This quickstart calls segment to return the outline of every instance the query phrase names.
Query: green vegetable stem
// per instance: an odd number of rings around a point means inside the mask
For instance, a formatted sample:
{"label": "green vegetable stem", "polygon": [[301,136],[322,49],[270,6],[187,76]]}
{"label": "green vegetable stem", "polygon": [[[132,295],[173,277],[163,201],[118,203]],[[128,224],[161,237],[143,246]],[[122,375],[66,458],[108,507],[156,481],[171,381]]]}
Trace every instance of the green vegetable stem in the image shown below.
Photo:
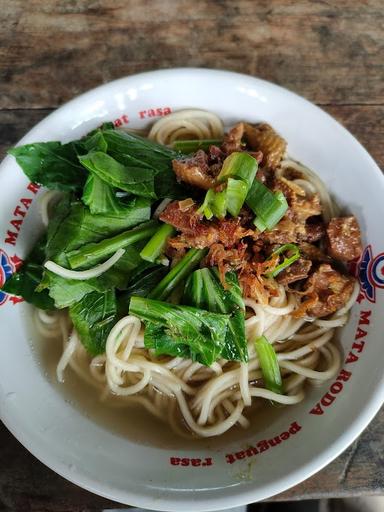
{"label": "green vegetable stem", "polygon": [[67,253],[67,258],[72,269],[75,269],[86,266],[90,267],[102,260],[107,258],[121,248],[124,248],[135,243],[140,240],[148,238],[154,234],[158,228],[158,223],[155,221],[149,221],[131,230],[123,232],[115,236],[96,243],[91,243],[83,246],[76,250]]}
{"label": "green vegetable stem", "polygon": [[165,300],[181,281],[186,278],[199,263],[204,256],[206,255],[207,251],[206,249],[200,249],[194,248],[189,250],[186,254],[157,285],[150,293],[148,297],[152,299]]}

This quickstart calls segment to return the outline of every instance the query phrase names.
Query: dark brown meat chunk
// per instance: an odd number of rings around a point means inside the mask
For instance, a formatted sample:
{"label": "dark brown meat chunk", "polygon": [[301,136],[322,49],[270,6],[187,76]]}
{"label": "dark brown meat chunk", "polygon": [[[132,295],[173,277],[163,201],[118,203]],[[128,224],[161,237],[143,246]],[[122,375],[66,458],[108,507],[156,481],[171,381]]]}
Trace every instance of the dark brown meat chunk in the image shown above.
{"label": "dark brown meat chunk", "polygon": [[264,231],[261,236],[264,241],[273,244],[278,244],[295,243],[297,240],[298,229],[300,228],[304,235],[304,227],[297,224],[288,218],[285,217],[271,230]]}
{"label": "dark brown meat chunk", "polygon": [[238,152],[243,150],[245,145],[243,144],[242,140],[244,133],[244,123],[238,123],[226,134],[225,134],[223,143],[221,149],[228,155],[234,152]]}
{"label": "dark brown meat chunk", "polygon": [[306,284],[306,290],[310,293],[316,294],[317,300],[314,305],[309,308],[307,312],[310,316],[319,317],[323,317],[335,312],[346,304],[352,294],[355,282],[354,278],[350,276],[345,276],[335,270],[328,264],[321,264],[317,270],[310,276]]}
{"label": "dark brown meat chunk", "polygon": [[320,249],[316,246],[310,243],[304,242],[300,242],[299,244],[300,254],[305,258],[315,262],[328,262],[330,261],[330,257],[323,253],[321,249]]}
{"label": "dark brown meat chunk", "polygon": [[286,269],[281,272],[276,278],[277,282],[285,286],[294,282],[307,278],[312,265],[312,261],[302,258],[300,258],[291,265]]}
{"label": "dark brown meat chunk", "polygon": [[324,237],[326,232],[324,222],[316,222],[314,223],[306,223],[304,229],[306,233],[299,235],[299,241],[304,241],[312,243],[318,241]]}
{"label": "dark brown meat chunk", "polygon": [[208,157],[203,150],[198,150],[194,156],[180,160],[172,160],[172,167],[179,181],[182,181],[190,185],[198,187],[206,190],[210,188],[214,185],[214,178],[209,173],[210,171],[208,163]]}
{"label": "dark brown meat chunk", "polygon": [[351,261],[359,257],[362,251],[362,247],[360,229],[356,219],[354,216],[342,217],[331,219],[326,230],[327,234],[328,254],[335,259],[346,262]]}

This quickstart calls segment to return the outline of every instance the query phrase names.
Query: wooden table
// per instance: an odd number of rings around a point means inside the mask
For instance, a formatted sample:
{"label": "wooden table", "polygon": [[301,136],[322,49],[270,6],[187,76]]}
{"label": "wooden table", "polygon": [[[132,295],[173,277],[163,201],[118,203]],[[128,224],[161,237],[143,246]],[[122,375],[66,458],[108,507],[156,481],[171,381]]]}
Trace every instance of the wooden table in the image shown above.
{"label": "wooden table", "polygon": [[[198,66],[239,71],[270,80],[295,91],[321,106],[349,129],[363,144],[382,168],[384,164],[384,16],[382,0],[347,1],[251,0],[157,0],[153,1],[133,0],[0,0],[0,148],[1,154],[50,111],[81,92],[116,78],[145,70],[183,66]],[[0,427],[0,511],[76,512],[95,511],[119,506],[76,487],[46,468],[24,449],[4,427]],[[302,499],[316,497],[336,497],[384,493],[384,411],[382,411],[358,440],[335,461],[317,475],[274,499]]]}

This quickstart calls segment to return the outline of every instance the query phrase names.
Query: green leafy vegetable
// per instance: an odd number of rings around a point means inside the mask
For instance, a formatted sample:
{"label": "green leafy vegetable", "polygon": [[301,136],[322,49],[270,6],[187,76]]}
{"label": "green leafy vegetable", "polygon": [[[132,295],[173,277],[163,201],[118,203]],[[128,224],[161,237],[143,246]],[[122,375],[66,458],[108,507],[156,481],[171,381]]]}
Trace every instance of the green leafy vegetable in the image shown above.
{"label": "green leafy vegetable", "polygon": [[149,293],[165,275],[169,271],[164,265],[153,265],[148,262],[142,262],[136,269],[129,274],[127,285],[118,295],[119,310],[121,310],[122,314],[127,314],[129,301],[132,296],[146,297]]}
{"label": "green leafy vegetable", "polygon": [[166,224],[162,224],[158,230],[152,237],[141,251],[140,256],[145,260],[154,263],[159,257],[163,252],[168,240],[176,231],[173,226]]}
{"label": "green leafy vegetable", "polygon": [[87,174],[83,167],[80,165],[74,143],[62,144],[59,142],[43,142],[30,144],[13,148],[8,151],[9,154],[13,155],[24,172],[32,182],[38,183],[52,189],[68,191],[78,191],[82,189],[86,180]]}
{"label": "green leafy vegetable", "polygon": [[[272,252],[271,257],[274,255],[278,255],[283,254],[283,261],[276,266],[274,270],[266,274],[268,278],[269,277],[276,277],[280,272],[288,267],[293,263],[300,258],[300,251],[298,246],[294,244],[290,243],[289,244],[285,244],[280,247],[276,249]],[[289,253],[289,256],[284,255]]]}
{"label": "green leafy vegetable", "polygon": [[163,171],[170,167],[171,160],[177,158],[180,154],[165,146],[143,137],[130,133],[118,130],[103,130],[103,136],[108,145],[108,153],[124,165],[129,165],[132,158],[146,166]]}
{"label": "green leafy vegetable", "polygon": [[115,289],[121,290],[125,289],[130,281],[132,274],[142,262],[139,254],[139,250],[134,247],[128,247],[123,255],[113,267],[99,277],[86,280],[81,280],[66,279],[46,270],[44,279],[40,286],[49,289],[49,295],[54,299],[55,307],[60,309],[71,306],[82,299],[86,295],[95,291],[103,292]]}
{"label": "green leafy vegetable", "polygon": [[149,328],[145,330],[144,339],[146,348],[154,348],[156,353],[164,353],[164,345],[180,345],[189,347],[191,358],[209,367],[219,356],[222,351],[225,339],[229,316],[213,313],[200,309],[184,306],[173,305],[165,302],[138,297],[131,297],[129,312],[143,320]]}
{"label": "green leafy vegetable", "polygon": [[170,335],[166,328],[161,324],[150,322],[146,322],[144,337],[145,347],[154,350],[157,357],[164,355],[175,357],[189,358],[201,362],[199,355],[192,352],[188,344],[184,343],[182,339],[178,337]]}
{"label": "green leafy vegetable", "polygon": [[258,356],[263,377],[266,388],[276,393],[281,394],[283,393],[283,388],[281,374],[276,354],[272,345],[270,344],[265,336],[260,336],[255,342],[256,351]]}
{"label": "green leafy vegetable", "polygon": [[97,176],[90,173],[86,182],[83,193],[82,200],[89,208],[91,214],[118,213],[122,208],[113,188],[108,185]]}
{"label": "green leafy vegetable", "polygon": [[93,150],[98,150],[106,153],[108,149],[108,145],[104,137],[102,127],[91,132],[86,136],[80,140],[74,142],[78,154],[85,154]]}
{"label": "green leafy vegetable", "polygon": [[158,223],[155,221],[149,221],[131,230],[123,232],[110,238],[107,238],[96,243],[90,243],[82,246],[78,249],[66,253],[70,265],[72,269],[91,267],[102,260],[106,259],[119,249],[124,248],[134,244],[139,241],[150,237],[155,233],[158,228]]}
{"label": "green leafy vegetable", "polygon": [[74,326],[83,344],[88,352],[92,355],[97,355],[105,352],[105,344],[110,331],[117,320],[117,308],[115,295],[114,291],[108,291],[104,293],[94,292],[87,295],[69,309],[70,316]]}
{"label": "green leafy vegetable", "polygon": [[48,240],[46,250],[47,259],[52,259],[63,266],[67,266],[66,256],[62,259],[63,254],[76,249],[90,243],[98,242],[146,221],[149,220],[151,213],[149,199],[141,198],[128,199],[122,209],[117,212],[99,215],[92,215],[88,209],[79,201],[71,201],[69,196],[65,196],[55,210],[55,215],[51,220],[48,227]]}
{"label": "green leafy vegetable", "polygon": [[230,314],[230,318],[226,335],[225,342],[221,356],[226,359],[233,360],[248,361],[248,356],[247,341],[245,335],[245,307],[237,276],[235,272],[226,272],[226,278],[227,288],[223,289],[218,273],[216,269],[203,268],[195,271],[191,274],[186,283],[184,295],[184,302],[193,306],[208,310],[217,313]]}
{"label": "green leafy vegetable", "polygon": [[87,154],[78,157],[83,166],[107,184],[112,186],[139,196],[156,199],[154,179],[156,172],[151,168],[146,167],[134,162],[129,167],[122,164],[106,153],[99,151],[92,151]]}
{"label": "green leafy vegetable", "polygon": [[1,291],[14,295],[22,297],[28,302],[41,309],[54,310],[54,305],[53,301],[46,290],[39,292],[35,290],[42,278],[44,268],[42,265],[45,259],[44,246],[45,248],[46,236],[40,239],[24,262],[21,268],[7,280],[1,289]]}
{"label": "green leafy vegetable", "polygon": [[175,174],[172,168],[172,160],[181,157],[180,153],[160,144],[133,134],[117,130],[103,130],[103,136],[108,145],[108,154],[116,160],[128,168],[152,169],[154,176],[154,189],[157,197],[162,199],[166,197],[180,199],[186,196],[184,187],[177,182]]}
{"label": "green leafy vegetable", "polygon": [[147,296],[152,299],[165,300],[170,294],[192,271],[206,254],[208,250],[192,248],[186,254],[170,271]]}

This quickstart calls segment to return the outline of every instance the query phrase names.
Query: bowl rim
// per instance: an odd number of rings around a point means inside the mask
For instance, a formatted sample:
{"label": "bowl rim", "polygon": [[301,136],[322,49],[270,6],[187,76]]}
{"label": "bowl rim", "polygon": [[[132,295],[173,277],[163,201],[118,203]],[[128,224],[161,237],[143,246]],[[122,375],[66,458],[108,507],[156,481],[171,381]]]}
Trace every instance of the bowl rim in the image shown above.
{"label": "bowl rim", "polygon": [[[373,419],[384,402],[384,373],[376,386],[376,393],[370,396],[356,418],[351,422],[346,430],[310,461],[295,469],[288,475],[258,489],[232,488],[229,495],[221,491],[221,496],[211,490],[197,494],[190,491],[170,494],[166,497],[153,497],[138,491],[122,491],[75,471],[70,472],[66,464],[57,460],[38,446],[33,446],[22,428],[15,424],[5,411],[0,411],[1,420],[7,428],[26,449],[45,465],[67,480],[95,494],[120,503],[163,511],[175,511],[186,505],[192,511],[211,511],[243,505],[262,500],[285,491],[308,479],[335,459],[357,438]],[[330,122],[356,147],[381,182],[384,192],[384,176],[374,160],[356,138],[347,129],[321,108],[308,100],[284,87],[250,75],[224,70],[193,67],[179,67],[168,69],[148,71],[127,76],[102,84],[79,95],[57,108],[29,130],[17,143],[18,146],[36,129],[55,118],[64,110],[76,107],[89,97],[103,91],[112,85],[117,86],[131,80],[143,78],[170,78],[177,73],[219,79],[237,78],[255,82],[305,103]],[[0,165],[0,170],[8,160],[6,156]]]}

